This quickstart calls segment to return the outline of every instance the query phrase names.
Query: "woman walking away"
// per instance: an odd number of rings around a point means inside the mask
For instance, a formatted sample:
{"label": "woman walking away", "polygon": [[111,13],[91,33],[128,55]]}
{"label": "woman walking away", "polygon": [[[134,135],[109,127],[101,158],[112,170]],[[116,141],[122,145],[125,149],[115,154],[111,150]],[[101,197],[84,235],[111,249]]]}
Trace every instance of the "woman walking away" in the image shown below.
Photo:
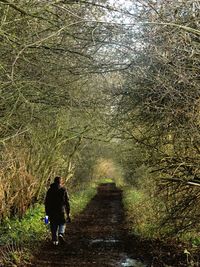
{"label": "woman walking away", "polygon": [[66,188],[64,186],[63,188],[63,183],[62,178],[57,176],[54,180],[54,183],[51,184],[50,187],[47,192],[45,200],[45,210],[46,214],[49,218],[50,222],[50,226],[52,237],[53,246],[54,245],[58,245],[58,243],[63,244],[64,242],[64,237],[66,218],[69,223],[70,221],[70,209],[69,200]]}

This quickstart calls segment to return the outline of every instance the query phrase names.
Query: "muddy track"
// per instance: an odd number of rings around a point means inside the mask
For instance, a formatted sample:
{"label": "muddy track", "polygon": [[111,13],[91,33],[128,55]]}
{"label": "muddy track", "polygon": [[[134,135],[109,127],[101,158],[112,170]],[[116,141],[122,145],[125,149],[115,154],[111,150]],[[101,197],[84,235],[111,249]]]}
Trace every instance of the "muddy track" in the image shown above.
{"label": "muddy track", "polygon": [[[96,195],[91,201],[86,208],[72,223],[67,225],[66,236],[65,235],[66,244],[62,246],[54,247],[49,242],[41,246],[39,253],[36,256],[32,266],[37,267],[54,267],[58,266],[79,267],[112,267],[123,267],[160,266],[158,267],[166,266],[164,261],[170,258],[169,255],[170,247],[163,248],[162,257],[159,258],[161,246],[157,243],[147,242],[129,234],[125,221],[122,199],[122,191],[115,186],[115,184],[104,184],[99,187]],[[177,259],[173,259],[174,265],[167,265],[170,266],[187,266],[178,262],[178,257],[185,256],[176,254]]]}

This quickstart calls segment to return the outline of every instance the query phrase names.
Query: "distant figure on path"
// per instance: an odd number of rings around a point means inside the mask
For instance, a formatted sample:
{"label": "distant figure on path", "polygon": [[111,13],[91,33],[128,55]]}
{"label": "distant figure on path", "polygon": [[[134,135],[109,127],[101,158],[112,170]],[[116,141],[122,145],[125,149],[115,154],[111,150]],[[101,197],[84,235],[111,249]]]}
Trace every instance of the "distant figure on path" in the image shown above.
{"label": "distant figure on path", "polygon": [[50,227],[52,236],[52,240],[54,245],[58,245],[58,243],[63,244],[64,242],[64,236],[66,219],[69,223],[70,221],[70,209],[69,200],[66,188],[63,187],[63,183],[62,178],[57,176],[54,180],[54,183],[51,184],[50,187],[47,192],[45,200],[45,210],[46,214],[49,218],[50,222]]}

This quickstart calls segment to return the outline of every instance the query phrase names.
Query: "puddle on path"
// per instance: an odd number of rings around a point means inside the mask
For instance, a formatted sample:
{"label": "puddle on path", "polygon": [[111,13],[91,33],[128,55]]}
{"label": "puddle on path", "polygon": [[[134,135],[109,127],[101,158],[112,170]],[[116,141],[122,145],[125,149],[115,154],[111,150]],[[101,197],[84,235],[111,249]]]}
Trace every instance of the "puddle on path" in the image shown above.
{"label": "puddle on path", "polygon": [[119,266],[122,267],[147,267],[147,265],[138,260],[132,259],[127,257],[121,261]]}
{"label": "puddle on path", "polygon": [[113,244],[118,243],[120,242],[120,241],[116,239],[95,239],[90,241],[91,244],[106,243],[112,243],[110,244],[115,243]]}
{"label": "puddle on path", "polygon": [[[144,263],[139,260],[133,259],[127,256],[128,255],[124,255],[123,254],[122,259],[118,264],[117,266],[122,267],[147,267],[147,264]],[[120,242],[120,240],[112,238],[108,239],[103,239],[103,238],[101,239],[96,239],[90,240],[90,243],[91,245],[96,244],[102,244],[100,243],[109,244],[115,244]]]}

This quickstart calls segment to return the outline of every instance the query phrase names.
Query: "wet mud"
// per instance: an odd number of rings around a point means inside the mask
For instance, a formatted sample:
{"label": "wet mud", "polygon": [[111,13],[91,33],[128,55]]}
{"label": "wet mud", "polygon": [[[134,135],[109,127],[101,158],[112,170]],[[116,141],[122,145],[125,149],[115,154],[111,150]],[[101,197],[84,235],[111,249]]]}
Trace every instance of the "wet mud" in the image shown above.
{"label": "wet mud", "polygon": [[143,240],[133,235],[129,232],[128,225],[125,217],[122,200],[122,191],[116,187],[114,183],[109,184],[103,184],[99,186],[96,196],[91,201],[83,212],[73,220],[73,222],[67,225],[65,240],[65,244],[53,247],[50,240],[43,244],[39,250],[33,261],[32,266],[37,267],[55,267],[59,266],[74,267],[141,267],[187,266],[181,247],[179,252],[171,246],[164,245],[158,241]]}

